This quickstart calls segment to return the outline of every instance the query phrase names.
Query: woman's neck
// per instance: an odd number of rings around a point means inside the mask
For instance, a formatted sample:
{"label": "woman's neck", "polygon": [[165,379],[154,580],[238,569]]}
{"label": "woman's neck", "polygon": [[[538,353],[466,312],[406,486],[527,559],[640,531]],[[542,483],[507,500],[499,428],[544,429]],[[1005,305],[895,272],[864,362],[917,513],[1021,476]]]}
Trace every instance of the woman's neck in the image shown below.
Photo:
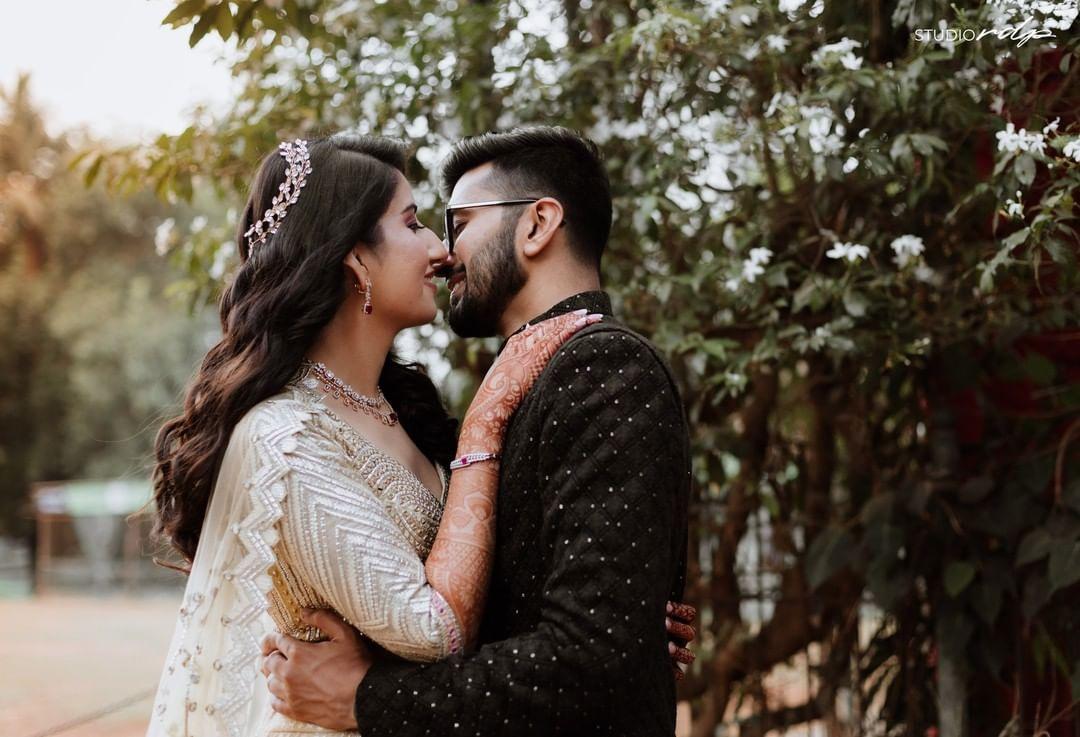
{"label": "woman's neck", "polygon": [[357,392],[369,396],[375,396],[378,392],[379,377],[397,331],[388,329],[383,322],[362,313],[345,316],[339,313],[323,330],[306,356],[311,360],[324,364],[339,378]]}

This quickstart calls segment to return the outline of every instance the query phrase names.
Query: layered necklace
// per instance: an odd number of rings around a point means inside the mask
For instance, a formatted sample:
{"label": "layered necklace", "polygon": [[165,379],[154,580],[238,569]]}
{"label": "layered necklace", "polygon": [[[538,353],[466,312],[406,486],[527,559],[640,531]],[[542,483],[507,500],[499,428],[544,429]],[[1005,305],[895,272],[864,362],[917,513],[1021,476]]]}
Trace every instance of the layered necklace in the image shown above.
{"label": "layered necklace", "polygon": [[320,362],[315,362],[305,359],[301,365],[306,372],[319,380],[323,392],[330,395],[350,409],[376,417],[379,421],[388,426],[396,425],[400,419],[379,388],[376,398],[361,394],[337,377],[330,369]]}

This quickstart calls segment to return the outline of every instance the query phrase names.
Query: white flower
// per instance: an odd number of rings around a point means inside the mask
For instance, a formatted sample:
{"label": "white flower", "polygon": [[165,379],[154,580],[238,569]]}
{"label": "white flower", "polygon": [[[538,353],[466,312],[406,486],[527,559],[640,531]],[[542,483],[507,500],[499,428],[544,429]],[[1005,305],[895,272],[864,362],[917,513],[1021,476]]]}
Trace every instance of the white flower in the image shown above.
{"label": "white flower", "polygon": [[1060,120],[1060,116],[1053,121],[1049,123],[1044,127],[1042,131],[1044,135],[1049,135],[1056,132],[1058,129]]}
{"label": "white flower", "polygon": [[1024,212],[1022,201],[1022,192],[1017,189],[1016,196],[1016,200],[1010,200],[1006,201],[1006,214],[1010,217],[1015,218],[1022,217]]}
{"label": "white flower", "polygon": [[926,264],[921,262],[915,267],[914,275],[917,280],[926,283],[935,283],[937,280],[937,275],[935,271]]}
{"label": "white flower", "polygon": [[730,291],[737,291],[741,283],[739,279],[735,277],[732,277],[725,280],[725,287]]}
{"label": "white flower", "polygon": [[762,247],[752,249],[749,253],[749,260],[756,264],[764,265],[769,263],[774,253],[769,248]]}
{"label": "white flower", "polygon": [[860,43],[846,37],[834,43],[825,45],[816,50],[812,56],[812,63],[820,68],[838,61],[847,69],[857,69],[861,67],[862,59],[853,52],[860,47]]}
{"label": "white flower", "polygon": [[156,255],[163,256],[167,253],[172,240],[172,236],[175,223],[174,218],[166,218],[155,230],[154,240]]}
{"label": "white flower", "polygon": [[837,242],[832,249],[826,252],[826,256],[833,259],[845,259],[850,262],[855,262],[867,257],[869,253],[868,247],[862,244],[852,243]]}
{"label": "white flower", "polygon": [[806,0],[779,0],[778,7],[781,12],[789,14],[793,13],[800,9],[805,4]]}
{"label": "white flower", "polygon": [[723,376],[725,384],[734,389],[740,391],[746,386],[748,380],[745,374],[733,372],[726,372]]}
{"label": "white flower", "polygon": [[849,174],[858,168],[860,162],[854,157],[849,157],[843,165],[842,169],[845,174]]}
{"label": "white flower", "polygon": [[207,217],[200,215],[194,217],[190,226],[190,230],[193,234],[201,232],[206,226],[208,222]]}
{"label": "white flower", "polygon": [[1080,139],[1074,139],[1068,142],[1067,142],[1063,150],[1063,154],[1067,157],[1072,158],[1080,163]]}
{"label": "white flower", "polygon": [[1017,130],[1012,122],[1008,122],[1005,130],[997,132],[996,137],[998,141],[998,151],[1011,153],[1021,151],[1025,151],[1044,154],[1046,142],[1042,133],[1029,133],[1023,128]]}
{"label": "white flower", "polygon": [[766,46],[772,51],[783,52],[787,49],[789,42],[787,39],[780,35],[776,34],[771,34],[765,37]]}
{"label": "white flower", "polygon": [[895,253],[894,260],[897,265],[901,269],[905,267],[924,252],[925,248],[922,238],[914,235],[903,235],[893,240],[890,246]]}
{"label": "white flower", "polygon": [[[843,137],[846,128],[840,121],[834,119],[832,112],[827,106],[800,106],[800,114],[806,123],[807,131],[807,139],[813,153],[827,156],[839,154],[844,148],[845,144]],[[789,129],[785,129],[779,132],[782,136]],[[792,133],[796,129],[790,126]]]}
{"label": "white flower", "polygon": [[757,277],[765,273],[765,270],[762,265],[750,260],[743,261],[742,270],[742,278],[749,283],[753,283]]}
{"label": "white flower", "polygon": [[863,61],[863,59],[851,52],[849,52],[841,56],[839,60],[842,66],[849,70],[857,70],[861,68]]}

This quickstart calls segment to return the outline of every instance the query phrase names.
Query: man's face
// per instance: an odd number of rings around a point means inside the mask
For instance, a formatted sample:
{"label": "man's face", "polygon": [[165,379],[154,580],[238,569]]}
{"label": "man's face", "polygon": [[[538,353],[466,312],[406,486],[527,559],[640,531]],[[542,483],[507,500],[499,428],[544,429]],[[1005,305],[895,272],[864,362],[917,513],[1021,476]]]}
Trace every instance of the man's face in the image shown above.
{"label": "man's face", "polygon": [[[512,205],[462,209],[454,212],[452,226],[456,234],[453,257],[453,271],[447,282],[451,291],[448,321],[452,329],[461,337],[488,337],[498,333],[500,317],[526,281],[526,275],[516,253],[516,233],[521,207]],[[486,164],[468,172],[457,181],[448,206],[453,207],[460,204],[505,199],[505,194],[491,189],[486,183],[493,165]]]}

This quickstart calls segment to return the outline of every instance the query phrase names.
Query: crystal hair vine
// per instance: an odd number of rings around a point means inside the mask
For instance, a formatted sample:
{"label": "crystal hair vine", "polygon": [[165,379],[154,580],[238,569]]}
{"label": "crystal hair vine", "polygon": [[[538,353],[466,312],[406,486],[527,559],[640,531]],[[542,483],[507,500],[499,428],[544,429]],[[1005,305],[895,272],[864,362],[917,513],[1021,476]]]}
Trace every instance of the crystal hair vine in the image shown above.
{"label": "crystal hair vine", "polygon": [[263,243],[278,230],[289,206],[295,204],[301,190],[307,182],[307,177],[312,171],[306,140],[297,139],[279,144],[279,151],[288,164],[286,171],[285,181],[279,185],[278,192],[272,200],[270,208],[266,210],[261,219],[255,222],[244,234],[247,241],[249,253],[257,246]]}

